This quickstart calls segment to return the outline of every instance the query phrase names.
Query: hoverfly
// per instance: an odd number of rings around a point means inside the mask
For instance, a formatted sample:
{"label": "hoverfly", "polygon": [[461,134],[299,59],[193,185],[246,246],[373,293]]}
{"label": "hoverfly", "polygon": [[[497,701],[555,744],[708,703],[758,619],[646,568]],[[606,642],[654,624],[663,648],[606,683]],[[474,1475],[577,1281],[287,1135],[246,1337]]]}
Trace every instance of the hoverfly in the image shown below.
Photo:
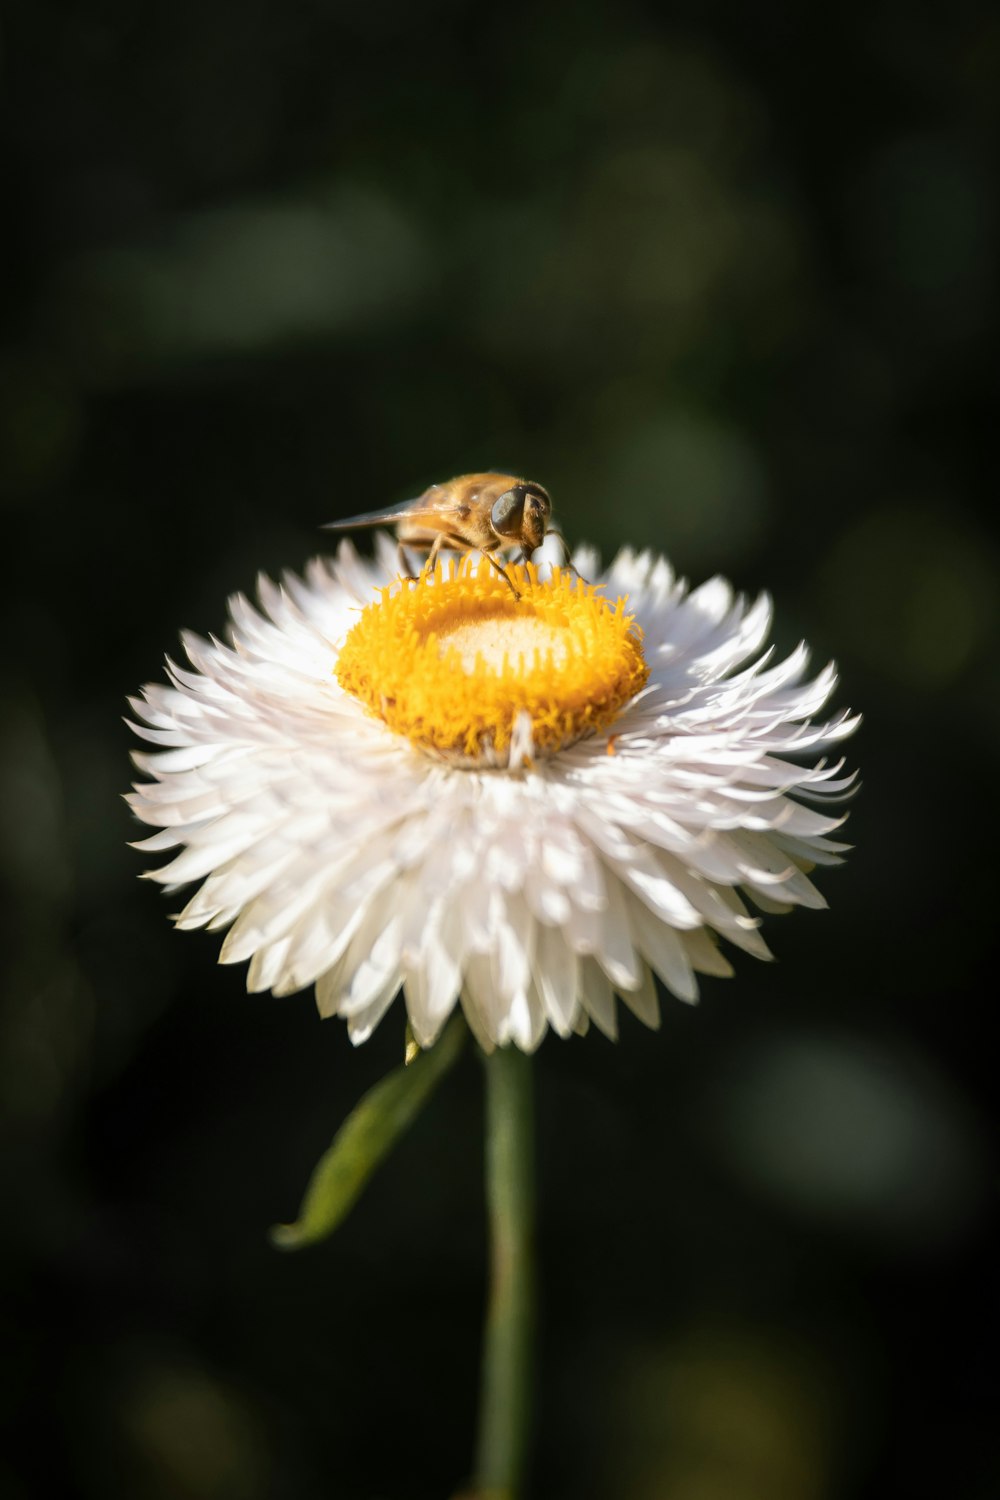
{"label": "hoverfly", "polygon": [[488,472],[458,476],[447,482],[431,485],[420,497],[395,507],[328,523],[326,529],[342,530],[383,525],[395,525],[402,576],[412,580],[405,548],[428,552],[427,568],[431,569],[443,547],[460,552],[480,551],[503,578],[516,598],[521,598],[510,577],[493,553],[510,548],[520,548],[520,560],[526,562],[551,529],[551,499],[542,485],[513,475]]}

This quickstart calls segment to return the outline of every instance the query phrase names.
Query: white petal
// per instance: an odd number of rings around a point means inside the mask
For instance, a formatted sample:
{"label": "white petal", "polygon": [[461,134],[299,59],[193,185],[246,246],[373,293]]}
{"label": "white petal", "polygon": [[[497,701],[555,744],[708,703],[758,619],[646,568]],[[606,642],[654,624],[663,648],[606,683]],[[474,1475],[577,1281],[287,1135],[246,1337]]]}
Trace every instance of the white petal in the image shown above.
{"label": "white petal", "polygon": [[698,972],[708,975],[720,977],[732,977],[734,970],[705,927],[683,933],[683,943],[692,967]]}
{"label": "white petal", "polygon": [[654,981],[649,969],[644,963],[641,967],[640,984],[635,990],[622,992],[622,998],[627,1007],[650,1029],[658,1029],[660,1025],[660,1009]]}
{"label": "white petal", "polygon": [[390,979],[372,999],[366,1008],[350,1015],[347,1021],[349,1035],[353,1045],[359,1045],[367,1040],[394,1000],[399,988],[398,983]]}
{"label": "white petal", "polygon": [[698,987],[685,943],[679,933],[661,921],[640,902],[632,901],[629,910],[629,919],[637,947],[647,962],[670,990],[680,999],[693,1003],[698,997]]}
{"label": "white petal", "polygon": [[598,944],[595,955],[608,978],[619,992],[638,989],[641,983],[642,966],[632,944],[626,896],[619,883],[612,879],[607,882],[608,905],[601,917]]}
{"label": "white petal", "polygon": [[535,953],[535,968],[538,990],[548,1018],[554,1029],[560,1036],[568,1036],[575,1027],[580,1008],[580,979],[578,958],[568,947],[560,931],[553,927],[542,927],[538,930]]}
{"label": "white petal", "polygon": [[601,968],[591,958],[581,961],[581,1002],[586,1012],[601,1031],[612,1041],[617,1040],[618,1030],[614,994],[611,986]]}

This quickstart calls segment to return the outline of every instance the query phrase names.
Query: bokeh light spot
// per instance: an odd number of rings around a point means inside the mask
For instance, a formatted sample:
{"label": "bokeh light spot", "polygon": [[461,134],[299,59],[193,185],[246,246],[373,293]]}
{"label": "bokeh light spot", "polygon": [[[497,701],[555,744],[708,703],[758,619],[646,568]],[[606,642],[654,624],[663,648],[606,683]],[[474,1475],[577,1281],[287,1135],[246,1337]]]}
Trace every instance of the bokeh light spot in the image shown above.
{"label": "bokeh light spot", "polygon": [[916,1251],[945,1244],[964,1233],[978,1208],[983,1188],[983,1154],[977,1126],[943,1078],[913,1056],[892,1054],[867,1039],[816,1035],[774,1039],[751,1048],[727,1074],[716,1115],[719,1143],[736,1170],[800,1213],[880,1241],[899,1242]]}
{"label": "bokeh light spot", "polygon": [[944,687],[964,670],[987,639],[996,615],[997,583],[995,560],[969,524],[953,511],[920,504],[891,506],[863,518],[840,539],[823,566],[819,584],[838,636],[852,652],[882,674],[910,685],[931,689]]}
{"label": "bokeh light spot", "polygon": [[605,492],[614,498],[614,514],[628,522],[631,535],[642,544],[667,543],[672,556],[684,568],[725,564],[745,554],[766,527],[769,508],[766,480],[757,452],[739,432],[708,416],[685,411],[649,417],[623,433],[609,458]]}

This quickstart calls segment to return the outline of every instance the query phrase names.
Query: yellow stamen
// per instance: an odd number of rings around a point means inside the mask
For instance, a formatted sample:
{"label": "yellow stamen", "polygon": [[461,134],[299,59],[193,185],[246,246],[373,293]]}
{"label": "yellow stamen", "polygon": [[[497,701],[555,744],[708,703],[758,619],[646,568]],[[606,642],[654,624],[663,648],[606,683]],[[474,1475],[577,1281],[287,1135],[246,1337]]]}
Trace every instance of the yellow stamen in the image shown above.
{"label": "yellow stamen", "polygon": [[468,560],[453,569],[441,565],[415,582],[384,588],[348,633],[335,667],[338,683],[392,729],[420,747],[467,766],[507,764],[513,732],[523,714],[530,720],[533,753],[547,756],[612,723],[649,677],[638,631],[622,597],[613,606],[589,584],[558,569],[541,582],[532,564],[505,567],[521,596],[518,600],[486,559]]}

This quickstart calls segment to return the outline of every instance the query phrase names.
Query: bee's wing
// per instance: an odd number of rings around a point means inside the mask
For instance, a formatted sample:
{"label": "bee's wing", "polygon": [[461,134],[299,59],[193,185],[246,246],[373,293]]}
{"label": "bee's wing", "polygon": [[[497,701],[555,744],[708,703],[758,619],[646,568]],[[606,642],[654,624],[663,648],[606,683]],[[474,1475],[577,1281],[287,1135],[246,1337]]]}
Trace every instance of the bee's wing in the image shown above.
{"label": "bee's wing", "polygon": [[405,519],[412,519],[416,508],[420,507],[420,501],[410,501],[396,507],[364,513],[324,524],[322,529],[347,530],[384,525],[393,525]]}
{"label": "bee's wing", "polygon": [[446,529],[449,522],[455,515],[455,505],[445,494],[436,493],[433,489],[424,495],[395,507],[363,514],[326,523],[323,529],[346,530],[384,525],[395,525],[405,521],[417,526],[424,526],[433,531]]}

